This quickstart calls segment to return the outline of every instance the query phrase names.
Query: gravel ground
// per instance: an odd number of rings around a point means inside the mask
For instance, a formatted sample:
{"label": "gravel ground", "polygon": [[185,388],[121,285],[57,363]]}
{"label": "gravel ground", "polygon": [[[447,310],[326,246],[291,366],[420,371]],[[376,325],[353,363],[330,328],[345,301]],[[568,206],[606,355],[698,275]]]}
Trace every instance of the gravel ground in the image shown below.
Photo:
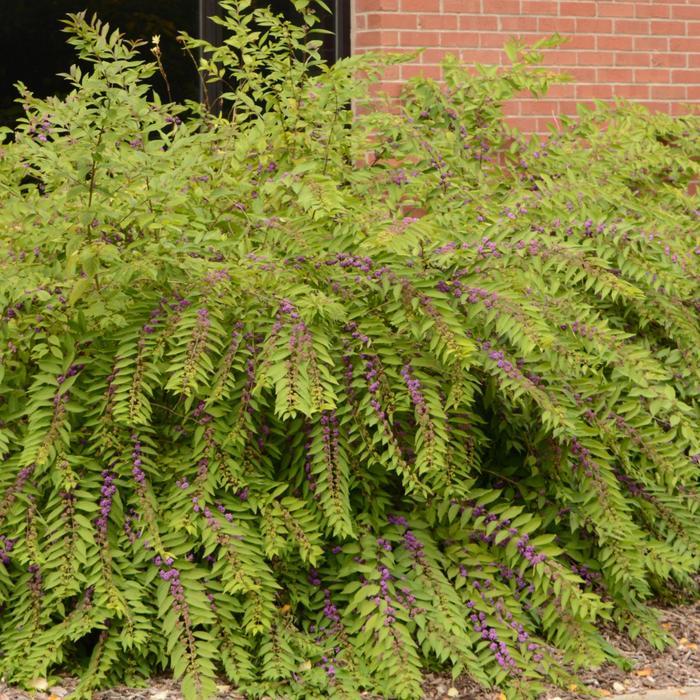
{"label": "gravel ground", "polygon": [[[675,694],[681,700],[689,689],[700,688],[700,601],[692,605],[662,609],[663,627],[675,642],[663,652],[659,652],[641,639],[633,642],[613,630],[606,633],[605,637],[629,659],[633,667],[631,671],[626,672],[611,664],[592,672],[580,674],[585,687],[571,686],[567,692],[553,689],[541,698],[551,700],[577,700],[591,697],[591,693],[606,697],[665,688],[678,689]],[[460,699],[477,700],[505,700],[505,696],[497,692],[488,691],[467,680],[452,681],[444,676],[429,676],[424,685],[424,700]],[[131,688],[119,687],[95,694],[95,700],[182,700],[177,684],[166,678],[156,678],[145,688]],[[0,700],[60,700],[65,697],[69,700],[74,681],[68,678],[59,685],[49,687],[44,683],[39,682],[36,689],[30,693],[0,684]],[[245,700],[235,689],[223,684],[219,686],[218,700]]]}

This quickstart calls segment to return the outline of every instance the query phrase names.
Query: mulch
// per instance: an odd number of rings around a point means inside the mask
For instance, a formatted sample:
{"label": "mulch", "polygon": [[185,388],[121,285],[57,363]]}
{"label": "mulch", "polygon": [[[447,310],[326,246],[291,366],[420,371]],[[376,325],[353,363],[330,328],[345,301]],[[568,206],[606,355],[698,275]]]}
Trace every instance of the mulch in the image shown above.
{"label": "mulch", "polygon": [[[604,635],[609,642],[621,651],[631,664],[631,670],[625,671],[612,664],[579,675],[582,683],[580,687],[572,685],[566,690],[552,688],[541,700],[582,700],[596,695],[608,697],[634,692],[641,693],[654,689],[677,688],[680,700],[684,692],[682,688],[700,687],[700,601],[693,604],[660,609],[663,625],[673,642],[665,651],[658,651],[641,638],[633,641],[611,628],[604,631]],[[505,695],[484,689],[468,679],[453,680],[446,676],[429,675],[424,684],[424,700],[462,699],[467,700],[504,700]],[[119,687],[94,694],[95,700],[182,700],[177,684],[170,679],[156,678],[145,688],[131,688]],[[0,682],[0,700],[70,700],[70,690],[75,687],[75,680],[66,677],[59,685],[49,685],[39,680],[36,690],[29,692],[9,687]],[[219,688],[218,700],[244,700],[243,696],[223,683]]]}

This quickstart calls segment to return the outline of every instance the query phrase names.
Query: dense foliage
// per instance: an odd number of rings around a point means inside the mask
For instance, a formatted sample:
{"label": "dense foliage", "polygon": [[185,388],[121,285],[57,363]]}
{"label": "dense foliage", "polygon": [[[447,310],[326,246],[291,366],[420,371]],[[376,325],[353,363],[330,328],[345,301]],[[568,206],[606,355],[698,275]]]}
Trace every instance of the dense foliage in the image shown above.
{"label": "dense foliage", "polygon": [[698,506],[700,339],[700,206],[688,186],[700,173],[699,118],[654,116],[637,107],[586,112],[544,142],[510,133],[501,117],[500,104],[521,89],[542,92],[550,78],[513,47],[513,67],[472,72],[448,63],[444,85],[418,79],[390,110],[359,108],[381,59],[354,57],[328,69],[320,64],[311,27],[294,28],[259,10],[253,26],[245,2],[227,1],[229,44],[208,54],[204,75],[228,75],[227,114],[214,117],[196,105],[163,104],[143,82],[158,68],[138,60],[133,47],[97,22],[71,16],[70,39],[84,62],[67,76],[73,89],[64,101],[21,95],[27,118],[14,134],[6,131],[0,153],[0,352],[0,674],[18,684],[67,668],[82,674],[78,694],[171,668],[189,698],[206,697],[223,676],[254,697],[356,696],[361,687],[385,697],[418,698],[425,668],[449,668],[518,697],[536,694],[544,679],[566,682],[566,664],[593,666],[614,654],[596,628],[606,620],[662,643],[648,599],[692,589],[700,546]]}

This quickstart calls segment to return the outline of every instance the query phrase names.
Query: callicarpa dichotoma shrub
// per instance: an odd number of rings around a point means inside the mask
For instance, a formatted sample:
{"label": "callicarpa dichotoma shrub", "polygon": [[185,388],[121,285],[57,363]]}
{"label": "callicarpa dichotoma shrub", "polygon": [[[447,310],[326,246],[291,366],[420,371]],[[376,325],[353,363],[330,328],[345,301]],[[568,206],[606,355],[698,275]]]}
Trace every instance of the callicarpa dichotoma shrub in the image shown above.
{"label": "callicarpa dichotoma shrub", "polygon": [[[448,62],[444,84],[417,79],[389,109],[371,109],[366,98],[377,67],[398,58],[354,57],[329,68],[320,63],[311,13],[304,28],[228,0],[226,45],[204,54],[203,75],[228,80],[223,113],[217,117],[198,105],[163,104],[147,82],[160,69],[100,22],[71,15],[67,26],[82,63],[67,74],[70,92],[64,99],[37,99],[20,85],[26,117],[14,132],[5,131],[0,154],[0,351],[0,674],[17,685],[64,670],[81,676],[77,694],[171,670],[190,699],[208,697],[222,677],[253,697],[357,697],[362,689],[386,698],[419,698],[424,670],[449,670],[501,688],[512,698],[536,695],[547,681],[568,682],[570,669],[594,666],[616,656],[599,631],[607,623],[663,644],[649,600],[692,592],[700,545],[698,502],[700,342],[700,206],[688,186],[700,174],[699,118],[656,116],[631,106],[585,112],[543,141],[513,134],[502,120],[501,103],[523,89],[543,93],[551,78],[530,63],[538,56],[512,47],[513,67],[472,71]],[[203,42],[187,39],[193,56]]]}

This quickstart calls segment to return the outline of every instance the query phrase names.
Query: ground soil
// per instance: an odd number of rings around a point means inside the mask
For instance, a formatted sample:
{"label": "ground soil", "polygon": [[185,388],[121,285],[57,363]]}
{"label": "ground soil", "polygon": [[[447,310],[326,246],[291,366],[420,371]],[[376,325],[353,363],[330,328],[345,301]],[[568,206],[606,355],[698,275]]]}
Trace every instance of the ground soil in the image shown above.
{"label": "ground soil", "polygon": [[[568,690],[553,689],[541,697],[550,700],[569,700],[591,698],[592,694],[607,697],[664,688],[674,688],[680,700],[693,688],[700,688],[700,601],[694,604],[661,609],[663,626],[674,641],[665,651],[659,652],[642,640],[631,641],[623,635],[611,629],[604,632],[607,639],[622,652],[632,665],[632,670],[624,671],[612,664],[581,674],[582,687],[571,686]],[[426,678],[424,700],[460,699],[469,700],[504,700],[505,696],[497,692],[488,691],[467,680],[454,681],[443,676],[433,675]],[[95,700],[182,700],[177,684],[168,679],[154,679],[146,688],[115,688],[95,694]],[[37,689],[30,693],[0,684],[0,700],[70,700],[69,695],[75,681],[67,677],[60,684],[49,687],[40,682]],[[218,700],[245,700],[229,686],[222,684],[219,688]]]}

